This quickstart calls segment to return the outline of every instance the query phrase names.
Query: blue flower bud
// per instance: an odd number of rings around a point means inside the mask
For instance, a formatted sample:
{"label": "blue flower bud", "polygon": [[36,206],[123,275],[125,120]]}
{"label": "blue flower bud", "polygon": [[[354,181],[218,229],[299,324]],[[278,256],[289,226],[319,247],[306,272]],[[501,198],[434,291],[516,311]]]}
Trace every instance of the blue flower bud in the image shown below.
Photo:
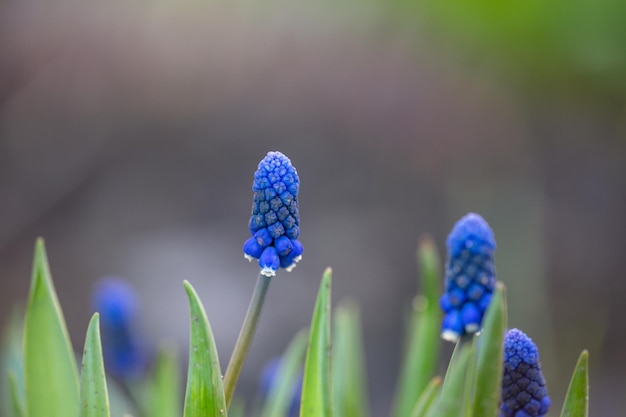
{"label": "blue flower bud", "polygon": [[94,288],[92,302],[94,311],[100,312],[100,320],[101,334],[104,362],[108,373],[114,376],[125,378],[131,378],[139,376],[144,370],[146,365],[146,356],[140,345],[135,327],[138,304],[135,292],[131,285],[125,281],[118,278],[107,278],[99,281]]}
{"label": "blue flower bud", "polygon": [[499,417],[545,417],[550,407],[551,403],[541,369],[538,350],[536,346],[528,336],[518,329],[512,329],[507,332],[504,341],[504,364],[500,410]]}
{"label": "blue flower bud", "polygon": [[458,221],[449,235],[447,240],[448,256],[445,274],[445,291],[440,300],[441,307],[445,314],[442,324],[442,338],[454,342],[465,334],[471,334],[480,331],[482,319],[491,299],[496,284],[493,254],[496,247],[495,239],[492,230],[484,219],[477,214],[469,213]]}
{"label": "blue flower bud", "polygon": [[277,270],[282,267],[290,271],[302,257],[303,248],[298,239],[300,233],[298,204],[299,178],[295,169],[288,158],[280,152],[269,152],[265,158],[261,161],[255,174],[252,188],[254,195],[251,217],[249,223],[249,228],[252,238],[245,242],[243,248],[244,255],[248,260],[258,259],[262,274],[268,276],[274,276]]}
{"label": "blue flower bud", "polygon": [[268,276],[273,276],[280,266],[280,259],[275,247],[271,246],[267,246],[263,251],[259,259],[259,264],[261,268],[261,274]]}

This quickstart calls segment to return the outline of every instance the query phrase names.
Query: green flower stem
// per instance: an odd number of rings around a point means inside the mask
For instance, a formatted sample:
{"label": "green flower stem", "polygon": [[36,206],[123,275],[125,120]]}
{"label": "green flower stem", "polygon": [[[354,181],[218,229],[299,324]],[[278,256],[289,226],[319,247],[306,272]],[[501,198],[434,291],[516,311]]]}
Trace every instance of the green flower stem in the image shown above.
{"label": "green flower stem", "polygon": [[235,388],[242,368],[254,335],[271,278],[264,275],[259,274],[256,286],[238,338],[224,376],[224,388],[227,408],[230,405]]}

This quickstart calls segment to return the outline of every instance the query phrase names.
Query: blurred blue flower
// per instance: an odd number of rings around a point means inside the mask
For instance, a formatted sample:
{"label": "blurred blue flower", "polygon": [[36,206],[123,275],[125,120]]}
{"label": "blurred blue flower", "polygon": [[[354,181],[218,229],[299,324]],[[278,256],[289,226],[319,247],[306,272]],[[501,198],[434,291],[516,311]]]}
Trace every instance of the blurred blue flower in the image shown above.
{"label": "blurred blue flower", "polygon": [[449,341],[456,342],[462,335],[475,333],[480,330],[483,316],[490,302],[496,283],[493,253],[496,247],[494,235],[488,224],[479,214],[469,213],[458,221],[449,235],[447,240],[448,256],[445,274],[445,292],[440,299],[440,305],[445,314],[442,323],[442,338]]}
{"label": "blurred blue flower", "polygon": [[546,415],[551,405],[541,368],[538,350],[536,346],[528,336],[518,329],[512,329],[507,332],[504,341],[504,367],[502,385],[502,402],[500,406],[499,417],[542,417]]}
{"label": "blurred blue flower", "polygon": [[132,378],[140,375],[145,368],[146,362],[145,354],[141,348],[135,327],[136,316],[138,309],[138,303],[135,291],[129,283],[119,278],[110,277],[98,281],[94,288],[92,300],[93,310],[100,313],[100,322],[103,353],[106,370],[110,375],[123,378]]}
{"label": "blurred blue flower", "polygon": [[244,256],[249,260],[258,259],[262,275],[273,276],[279,268],[285,268],[290,272],[302,258],[303,246],[297,239],[300,233],[299,226],[300,221],[297,196],[299,191],[299,178],[295,169],[288,158],[280,152],[269,152],[259,164],[254,176],[253,187],[254,197],[249,227],[251,237],[243,245]]}
{"label": "blurred blue flower", "polygon": [[[278,357],[270,360],[262,371],[260,383],[261,393],[264,398],[267,399],[270,393],[277,385],[279,376],[281,373],[282,359]],[[288,410],[287,417],[298,417],[300,413],[300,402],[302,389],[303,377],[302,372],[298,378],[297,382],[294,386],[290,406]]]}

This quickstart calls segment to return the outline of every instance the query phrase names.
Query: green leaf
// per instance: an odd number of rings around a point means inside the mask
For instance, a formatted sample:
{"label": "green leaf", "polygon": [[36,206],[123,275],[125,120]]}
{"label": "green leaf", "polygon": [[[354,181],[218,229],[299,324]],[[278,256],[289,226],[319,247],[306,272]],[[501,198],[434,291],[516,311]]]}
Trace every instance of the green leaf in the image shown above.
{"label": "green leaf", "polygon": [[327,268],[322,278],[311,323],[309,343],[306,356],[303,383],[300,417],[332,417],[332,400],[330,359],[331,349],[330,323],[331,315],[330,307],[331,303],[331,288],[332,270]]}
{"label": "green leaf", "polygon": [[20,395],[16,375],[12,372],[8,373],[9,383],[9,388],[11,400],[10,402],[11,404],[11,415],[15,417],[26,417],[25,406],[23,400]]}
{"label": "green leaf", "polygon": [[500,399],[501,384],[503,369],[503,341],[507,325],[507,316],[505,292],[505,287],[499,281],[483,321],[483,330],[479,338],[475,388],[473,402],[473,416],[495,417],[497,416]]}
{"label": "green leaf", "polygon": [[184,286],[189,300],[191,325],[189,361],[184,409],[184,417],[196,417],[200,416],[211,417],[221,417],[227,415],[226,405],[219,361],[214,339],[204,308],[196,292],[189,282],[185,281]]}
{"label": "green leaf", "polygon": [[277,383],[271,388],[261,414],[262,417],[283,417],[287,415],[291,404],[295,388],[298,382],[303,365],[308,339],[308,330],[302,330],[296,335],[287,348],[282,357],[279,370],[276,379]]}
{"label": "green leaf", "polygon": [[464,414],[464,403],[463,399],[467,366],[474,353],[473,345],[466,342],[463,337],[457,344],[449,365],[443,384],[440,395],[435,404],[429,411],[427,415],[430,417],[462,417]]}
{"label": "green leaf", "polygon": [[561,413],[561,417],[588,417],[588,406],[589,392],[588,359],[589,355],[587,350],[583,350],[579,358],[572,376]]}
{"label": "green leaf", "polygon": [[426,236],[421,239],[418,248],[418,259],[421,271],[423,295],[417,296],[413,304],[413,309],[407,332],[407,339],[398,387],[395,395],[393,417],[408,417],[414,408],[417,401],[426,386],[433,376],[439,359],[440,331],[442,316],[439,306],[439,298],[442,285],[440,268],[441,260],[435,245],[431,238]]}
{"label": "green leaf", "polygon": [[25,417],[24,367],[23,354],[24,350],[23,343],[24,316],[22,308],[14,308],[8,321],[7,327],[3,333],[2,338],[3,343],[0,349],[1,356],[0,361],[0,415],[8,417]]}
{"label": "green leaf", "polygon": [[179,370],[178,357],[174,349],[166,348],[160,348],[154,368],[154,373],[148,387],[145,404],[145,408],[149,417],[179,417],[182,406],[181,395],[181,383]]}
{"label": "green leaf", "polygon": [[110,417],[109,401],[102,353],[101,340],[99,326],[99,314],[95,312],[89,324],[85,341],[84,351],[82,361],[82,367],[80,385],[80,399],[81,403],[80,412],[80,417]]}
{"label": "green leaf", "polygon": [[415,407],[411,413],[411,417],[424,417],[434,403],[436,398],[439,393],[439,389],[441,385],[442,378],[438,376],[433,378],[423,391],[418,400]]}
{"label": "green leaf", "polygon": [[49,270],[43,239],[38,239],[35,248],[35,255],[31,285],[25,320],[24,357],[27,416],[32,417],[77,417],[79,413],[80,396],[77,366],[64,319],[57,297]]}
{"label": "green leaf", "polygon": [[334,393],[334,412],[336,417],[365,417],[369,415],[366,377],[364,361],[363,345],[358,307],[353,304],[345,304],[335,310],[333,337],[332,374],[332,385]]}

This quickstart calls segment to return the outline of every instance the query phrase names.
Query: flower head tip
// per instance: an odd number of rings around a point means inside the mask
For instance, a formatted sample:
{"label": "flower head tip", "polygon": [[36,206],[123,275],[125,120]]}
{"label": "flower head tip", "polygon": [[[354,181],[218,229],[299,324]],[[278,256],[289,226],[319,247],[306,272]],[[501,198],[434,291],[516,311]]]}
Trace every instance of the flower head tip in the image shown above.
{"label": "flower head tip", "polygon": [[145,359],[144,352],[141,348],[135,329],[136,316],[138,304],[136,294],[132,286],[127,282],[119,278],[110,277],[100,280],[94,288],[92,300],[93,310],[100,313],[100,321],[104,360],[107,369],[111,374],[121,377],[131,377],[138,376],[145,368]]}
{"label": "flower head tip", "polygon": [[493,255],[496,245],[493,232],[487,223],[479,214],[469,213],[458,221],[454,226],[447,239],[448,256],[445,274],[445,292],[440,299],[440,305],[445,314],[442,324],[442,338],[449,341],[456,342],[462,335],[475,333],[480,330],[482,319],[491,299],[495,286],[495,271]]}
{"label": "flower head tip", "polygon": [[528,336],[518,329],[512,329],[507,332],[504,341],[504,365],[502,385],[502,401],[500,406],[499,417],[542,417],[546,415],[551,405],[541,368],[538,350],[536,346]]}
{"label": "flower head tip", "polygon": [[262,275],[273,276],[279,268],[284,268],[290,271],[302,259],[303,248],[301,243],[297,240],[300,234],[299,223],[298,195],[300,182],[297,172],[287,157],[279,152],[269,152],[259,164],[255,174],[252,189],[254,196],[249,227],[251,237],[242,245],[245,258],[249,260],[258,259]]}

